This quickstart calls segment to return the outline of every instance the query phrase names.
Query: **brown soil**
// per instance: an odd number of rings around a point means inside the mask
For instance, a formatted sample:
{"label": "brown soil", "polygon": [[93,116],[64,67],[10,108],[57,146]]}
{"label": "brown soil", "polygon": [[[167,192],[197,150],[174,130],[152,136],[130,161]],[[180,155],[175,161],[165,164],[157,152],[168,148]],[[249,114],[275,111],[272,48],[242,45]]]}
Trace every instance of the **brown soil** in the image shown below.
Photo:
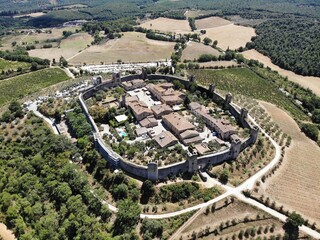
{"label": "brown soil", "polygon": [[145,34],[134,32],[126,32],[124,36],[119,39],[112,40],[100,45],[95,45],[88,48],[68,61],[72,64],[81,64],[85,63],[90,64],[100,64],[101,62],[108,63],[116,63],[118,59],[124,62],[140,62],[157,61],[169,59],[173,51],[174,43],[161,41],[151,40],[146,38]]}
{"label": "brown soil", "polygon": [[196,26],[198,30],[212,28],[228,25],[232,24],[233,23],[225,19],[218,17],[208,17],[210,18],[199,19],[201,20],[196,20]]}
{"label": "brown soil", "polygon": [[206,34],[201,37],[202,39],[206,37],[208,37],[213,40],[217,40],[218,41],[218,45],[216,45],[225,51],[228,47],[233,50],[246,45],[247,42],[251,41],[251,38],[256,35],[254,29],[250,27],[246,27],[230,24],[228,25],[206,29]]}
{"label": "brown soil", "polygon": [[182,59],[183,60],[192,60],[197,59],[203,54],[211,54],[215,56],[219,56],[220,52],[210,46],[207,46],[201,43],[194,42],[190,42],[186,48],[186,49],[183,50]]}
{"label": "brown soil", "polygon": [[7,229],[6,225],[5,225],[2,223],[0,223],[0,237],[1,237],[5,240],[17,240],[14,235],[12,231],[8,229]]}
{"label": "brown soil", "polygon": [[284,160],[281,166],[271,178],[264,183],[265,192],[259,192],[277,202],[277,205],[284,205],[284,208],[292,211],[296,211],[303,215],[310,223],[317,222],[320,226],[320,203],[319,199],[320,195],[320,173],[320,149],[318,145],[303,134],[296,123],[287,113],[271,104],[267,103],[262,103],[275,122],[279,124],[280,128],[286,133],[292,137],[292,145],[286,152]]}
{"label": "brown soil", "polygon": [[156,19],[144,22],[140,26],[147,29],[157,30],[162,32],[181,33],[187,33],[191,32],[191,30],[189,24],[187,20],[178,20],[160,17]]}

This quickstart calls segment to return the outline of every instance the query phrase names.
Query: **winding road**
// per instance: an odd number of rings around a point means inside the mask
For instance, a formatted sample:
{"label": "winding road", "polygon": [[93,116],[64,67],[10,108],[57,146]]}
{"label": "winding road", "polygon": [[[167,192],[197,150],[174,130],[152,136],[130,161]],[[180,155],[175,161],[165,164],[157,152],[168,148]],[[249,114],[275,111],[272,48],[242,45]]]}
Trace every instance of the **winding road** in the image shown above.
{"label": "winding road", "polygon": [[[252,190],[256,181],[269,171],[278,163],[281,156],[281,147],[272,139],[270,135],[265,132],[256,122],[251,116],[248,116],[250,121],[254,124],[258,126],[260,130],[270,141],[276,149],[276,153],[274,158],[270,163],[237,187],[233,187],[226,185],[222,184],[218,181],[210,177],[207,173],[203,173],[212,184],[218,185],[224,188],[226,192],[219,196],[207,202],[203,203],[197,205],[192,207],[186,208],[182,210],[169,213],[159,214],[140,214],[140,218],[157,219],[163,219],[178,216],[185,213],[198,210],[198,212],[193,216],[173,234],[170,238],[170,240],[176,239],[180,236],[182,232],[198,215],[202,213],[202,210],[209,206],[230,196],[233,196],[246,203],[256,207],[268,213],[283,222],[286,222],[287,216],[278,212],[275,210],[264,205],[253,199],[245,197],[242,192],[245,190]],[[320,239],[320,233],[304,225],[300,227],[301,232],[302,231],[316,239]],[[32,105],[29,108],[29,110],[33,111],[36,115],[42,118],[49,123],[55,134],[58,134],[50,119],[47,118],[37,111],[36,106]],[[114,206],[108,203],[104,200],[101,200],[102,204],[107,205],[111,211],[116,212],[118,209]],[[240,109],[240,107],[233,103],[231,103],[235,106]]]}

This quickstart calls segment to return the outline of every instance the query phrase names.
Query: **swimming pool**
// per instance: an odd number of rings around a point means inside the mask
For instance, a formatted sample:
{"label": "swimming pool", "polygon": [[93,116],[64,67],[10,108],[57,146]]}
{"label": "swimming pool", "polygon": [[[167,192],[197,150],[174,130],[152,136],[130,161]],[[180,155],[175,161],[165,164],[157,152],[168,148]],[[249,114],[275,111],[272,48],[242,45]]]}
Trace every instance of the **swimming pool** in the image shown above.
{"label": "swimming pool", "polygon": [[127,133],[123,131],[120,131],[120,136],[125,137],[127,136]]}

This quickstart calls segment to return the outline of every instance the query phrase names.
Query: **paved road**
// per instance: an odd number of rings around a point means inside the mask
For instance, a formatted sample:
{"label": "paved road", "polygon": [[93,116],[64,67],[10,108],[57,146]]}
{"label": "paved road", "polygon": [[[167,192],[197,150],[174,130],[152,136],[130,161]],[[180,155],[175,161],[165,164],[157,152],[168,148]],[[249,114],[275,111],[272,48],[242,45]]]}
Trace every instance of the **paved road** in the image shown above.
{"label": "paved road", "polygon": [[[266,173],[274,167],[278,162],[281,156],[281,148],[264,130],[260,128],[261,132],[265,134],[265,135],[271,142],[274,146],[276,150],[276,154],[273,160],[269,164],[247,180],[239,186],[235,188],[228,186],[222,184],[213,179],[206,173],[203,174],[207,177],[208,181],[216,181],[216,183],[226,189],[226,193],[220,196],[226,197],[232,195],[244,202],[251,205],[256,207],[268,213],[283,222],[286,222],[287,216],[278,212],[277,211],[262,204],[253,199],[245,197],[242,192],[242,191],[247,189],[251,190],[254,186],[255,182],[259,179]],[[316,239],[320,239],[320,233],[317,232],[308,227],[303,225],[299,229],[309,235]],[[191,221],[188,221],[171,236],[170,240],[176,239],[180,236],[182,232],[195,218],[192,218]],[[206,204],[201,204],[203,208],[209,206],[212,202],[216,202],[214,198]],[[250,120],[258,126],[259,126],[251,116],[249,116]],[[202,212],[201,209],[195,214],[197,216]],[[190,209],[194,211],[196,206]],[[148,215],[143,217],[149,217]],[[159,216],[155,217],[158,219]],[[161,215],[164,216],[165,214]]]}
{"label": "paved road", "polygon": [[[287,218],[286,216],[250,198],[246,198],[243,194],[242,191],[247,189],[250,190],[254,187],[255,182],[260,179],[263,175],[273,168],[278,162],[281,156],[281,148],[264,130],[259,127],[261,132],[268,138],[276,149],[276,153],[274,159],[265,167],[252,176],[243,183],[237,187],[232,187],[222,184],[214,179],[211,178],[207,173],[203,173],[207,178],[211,182],[224,188],[226,191],[225,193],[207,202],[199,204],[195,206],[191,207],[178,211],[169,213],[152,215],[148,214],[140,214],[140,218],[159,219],[174,217],[189,212],[199,210],[196,214],[197,217],[201,213],[201,209],[203,209],[223,199],[232,195],[236,197],[240,200],[256,207],[266,212],[280,220],[280,221],[285,222]],[[42,118],[49,123],[55,134],[58,134],[57,129],[53,126],[53,122],[48,118],[42,115],[37,109],[37,105],[33,102],[28,108],[32,111],[38,116]],[[317,232],[306,226],[301,226],[300,230],[313,237],[313,238],[320,239],[320,233]],[[169,238],[174,239],[180,235],[184,228],[188,226],[196,217],[193,217],[185,223],[178,231]],[[110,210],[117,213],[117,208],[103,200],[102,201],[103,204],[107,204]],[[249,116],[250,121],[259,126],[251,116]]]}
{"label": "paved road", "polygon": [[49,125],[52,130],[53,130],[54,134],[59,135],[59,134],[56,128],[53,124],[53,121],[50,119],[46,117],[37,110],[37,104],[34,102],[32,102],[28,107],[29,110],[31,111],[37,116],[45,120]]}

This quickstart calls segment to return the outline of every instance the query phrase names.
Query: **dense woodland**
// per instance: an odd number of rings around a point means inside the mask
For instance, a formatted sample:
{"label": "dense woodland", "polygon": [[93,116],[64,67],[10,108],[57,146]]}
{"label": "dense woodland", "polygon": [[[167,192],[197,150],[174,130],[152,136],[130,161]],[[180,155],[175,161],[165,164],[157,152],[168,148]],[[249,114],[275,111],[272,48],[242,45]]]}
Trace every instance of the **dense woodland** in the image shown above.
{"label": "dense woodland", "polygon": [[303,75],[320,76],[320,27],[319,23],[313,20],[299,19],[287,19],[268,21],[257,26],[256,29],[258,36],[254,38],[254,42],[247,45],[250,48],[255,48],[260,52],[268,56],[272,59],[272,62],[281,67],[295,72],[295,73]]}
{"label": "dense woodland", "polygon": [[[53,135],[42,120],[30,114],[24,115],[19,104],[14,103],[9,106],[9,111],[15,118],[14,123],[9,119],[2,119],[7,121],[7,125],[11,124],[10,129],[15,132],[12,136],[3,123],[1,129],[3,133],[1,137],[0,166],[1,177],[0,182],[0,220],[13,230],[18,239],[80,239],[105,239],[111,236],[107,228],[111,214],[107,207],[102,205],[100,201],[92,192],[86,176],[74,165],[68,162],[78,149],[63,137]],[[23,130],[18,126],[23,124]]]}

